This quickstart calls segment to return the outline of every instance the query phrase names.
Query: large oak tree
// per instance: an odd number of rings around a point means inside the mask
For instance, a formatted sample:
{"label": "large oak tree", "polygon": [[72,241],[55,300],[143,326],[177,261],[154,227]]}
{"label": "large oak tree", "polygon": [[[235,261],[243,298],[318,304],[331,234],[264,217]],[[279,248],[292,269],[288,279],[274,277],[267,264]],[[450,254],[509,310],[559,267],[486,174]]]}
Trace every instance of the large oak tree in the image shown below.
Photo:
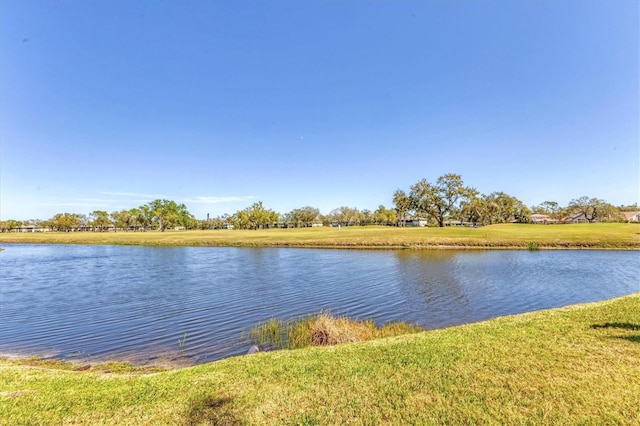
{"label": "large oak tree", "polygon": [[449,173],[438,178],[435,184],[430,183],[424,179],[412,186],[409,197],[411,198],[413,208],[417,214],[427,216],[432,218],[437,222],[440,227],[444,227],[445,217],[458,215],[460,208],[460,204],[471,196],[472,192],[471,188],[465,187],[460,175]]}

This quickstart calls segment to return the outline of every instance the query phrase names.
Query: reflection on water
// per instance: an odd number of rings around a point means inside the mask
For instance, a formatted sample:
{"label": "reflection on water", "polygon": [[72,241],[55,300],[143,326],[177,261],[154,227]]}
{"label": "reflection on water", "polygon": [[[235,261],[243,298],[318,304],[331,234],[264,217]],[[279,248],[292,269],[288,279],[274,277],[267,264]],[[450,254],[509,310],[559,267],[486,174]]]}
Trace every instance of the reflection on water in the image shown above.
{"label": "reflection on water", "polygon": [[[337,315],[374,319],[379,323],[400,320],[435,328],[477,321],[493,317],[604,299],[640,291],[640,254],[636,252],[588,251],[360,251],[338,250],[220,248],[172,248],[58,245],[5,245],[0,257],[0,353],[91,359],[126,358],[138,363],[194,364],[245,353],[249,343],[240,339],[241,333],[257,323],[273,317],[288,318],[328,310]],[[179,342],[185,335],[184,348]]]}

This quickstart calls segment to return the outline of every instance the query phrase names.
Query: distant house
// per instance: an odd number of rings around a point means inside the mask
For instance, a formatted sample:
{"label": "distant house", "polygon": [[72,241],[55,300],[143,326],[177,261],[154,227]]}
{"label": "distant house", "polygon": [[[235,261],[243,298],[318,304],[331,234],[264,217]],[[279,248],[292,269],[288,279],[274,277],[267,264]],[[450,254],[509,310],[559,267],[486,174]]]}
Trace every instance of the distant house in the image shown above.
{"label": "distant house", "polygon": [[427,219],[423,218],[408,218],[405,222],[405,226],[425,227],[429,225]]}
{"label": "distant house", "polygon": [[640,211],[632,211],[630,212],[623,212],[624,215],[627,222],[631,223],[632,222],[636,223],[640,222]]}
{"label": "distant house", "polygon": [[[589,223],[589,221],[584,213],[578,213],[565,218],[562,222],[569,223]],[[591,221],[593,222],[598,222],[600,221],[596,218]]]}
{"label": "distant house", "polygon": [[550,218],[548,215],[544,214],[532,214],[531,217],[532,223],[537,224],[545,224]]}
{"label": "distant house", "polygon": [[34,225],[23,225],[9,232],[29,233],[42,232],[48,232],[50,228],[44,228]]}
{"label": "distant house", "polygon": [[532,214],[531,217],[532,223],[537,224],[553,224],[558,223],[558,220],[554,219],[552,219],[549,215],[543,214]]}
{"label": "distant house", "polygon": [[463,226],[470,227],[474,226],[473,222],[457,220],[447,220],[449,221],[444,221],[444,225],[447,226]]}

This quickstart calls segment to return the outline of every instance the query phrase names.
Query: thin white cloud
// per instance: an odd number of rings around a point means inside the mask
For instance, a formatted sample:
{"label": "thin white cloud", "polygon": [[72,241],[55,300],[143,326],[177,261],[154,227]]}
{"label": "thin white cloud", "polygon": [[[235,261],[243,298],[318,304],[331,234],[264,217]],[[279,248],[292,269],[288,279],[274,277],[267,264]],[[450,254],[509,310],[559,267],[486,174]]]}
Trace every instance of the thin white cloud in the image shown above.
{"label": "thin white cloud", "polygon": [[[37,203],[36,206],[47,207],[57,206],[74,207],[81,207],[93,209],[100,208],[111,208],[123,206],[123,200],[113,199],[89,198],[71,198],[73,199],[61,200],[48,200],[45,202]],[[129,204],[128,200],[125,204]]]}
{"label": "thin white cloud", "polygon": [[68,202],[60,202],[42,203],[36,204],[37,206],[48,207],[58,206],[77,207],[99,207],[100,205],[95,202],[79,201],[72,201]]}
{"label": "thin white cloud", "polygon": [[[201,196],[182,198],[156,194],[155,195],[149,194],[103,192],[104,196],[108,194],[114,196],[114,198],[105,199],[99,198],[77,198],[62,200],[49,200],[36,204],[41,207],[79,208],[91,210],[100,209],[115,209],[130,208],[145,204],[156,199],[167,199],[186,204],[207,205],[248,201],[257,198],[254,196]],[[115,198],[119,195],[123,197],[122,199]],[[135,199],[128,197],[140,197]]]}
{"label": "thin white cloud", "polygon": [[162,194],[148,194],[142,193],[120,192],[112,192],[106,191],[101,193],[104,195],[108,195],[126,197],[136,197],[148,199],[163,199],[172,198]]}
{"label": "thin white cloud", "polygon": [[145,202],[157,199],[164,199],[173,200],[177,202],[186,203],[213,204],[235,202],[240,202],[248,200],[255,199],[255,196],[206,196],[184,197],[174,197],[164,194],[151,194],[127,192],[117,192],[105,191],[100,194],[121,197],[135,197],[135,200],[130,200],[128,201]]}
{"label": "thin white cloud", "polygon": [[[147,194],[136,192],[119,192],[103,191],[101,195],[109,195],[119,197],[135,197],[138,199],[130,201],[146,202],[150,200],[164,199],[168,200],[172,200],[183,203],[215,204],[222,203],[231,203],[241,201],[251,200],[257,197],[250,195],[239,195],[217,196],[206,196],[184,197],[174,197],[164,194]],[[116,200],[109,200],[114,202]]]}
{"label": "thin white cloud", "polygon": [[111,199],[90,198],[89,198],[81,198],[76,200],[79,202],[96,203],[110,203],[119,202],[119,200]]}
{"label": "thin white cloud", "polygon": [[256,196],[198,196],[194,198],[185,199],[181,200],[183,202],[208,204],[212,204],[232,202],[239,202],[254,199]]}

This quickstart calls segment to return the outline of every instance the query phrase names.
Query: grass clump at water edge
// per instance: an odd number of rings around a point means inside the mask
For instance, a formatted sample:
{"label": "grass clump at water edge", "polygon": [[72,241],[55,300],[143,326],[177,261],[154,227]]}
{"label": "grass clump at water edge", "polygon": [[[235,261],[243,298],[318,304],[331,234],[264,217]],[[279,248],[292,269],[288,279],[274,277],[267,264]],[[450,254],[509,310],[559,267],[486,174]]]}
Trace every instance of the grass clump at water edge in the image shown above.
{"label": "grass clump at water edge", "polygon": [[527,244],[527,249],[530,251],[538,251],[540,248],[540,246],[538,242],[534,241],[529,241]]}
{"label": "grass clump at water edge", "polygon": [[249,334],[250,340],[264,350],[295,349],[313,346],[324,346],[355,342],[361,342],[386,337],[391,337],[423,331],[421,327],[403,322],[393,322],[377,327],[373,320],[356,320],[345,317],[337,317],[328,312],[321,312],[317,314],[310,315],[285,321],[274,318],[258,324],[250,329]]}

